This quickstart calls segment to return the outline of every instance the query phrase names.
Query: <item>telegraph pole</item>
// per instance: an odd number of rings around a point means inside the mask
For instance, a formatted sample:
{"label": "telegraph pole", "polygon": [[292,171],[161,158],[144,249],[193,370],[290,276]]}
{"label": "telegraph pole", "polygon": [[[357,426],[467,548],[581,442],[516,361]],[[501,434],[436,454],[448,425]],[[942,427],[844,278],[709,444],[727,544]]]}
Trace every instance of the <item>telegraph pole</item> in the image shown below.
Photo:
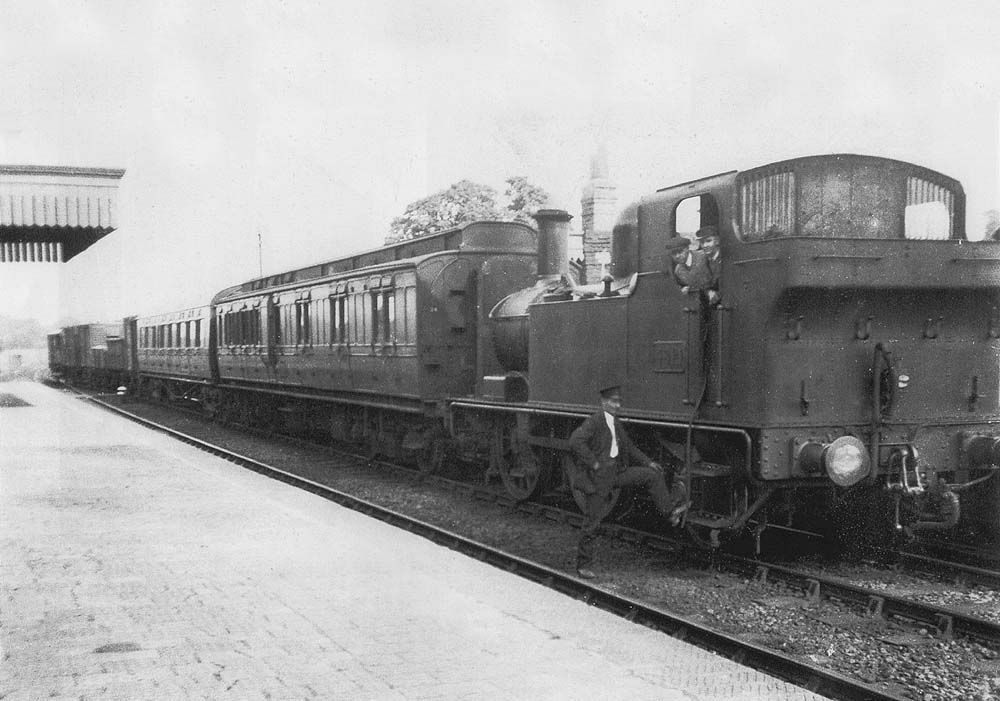
{"label": "telegraph pole", "polygon": [[263,278],[262,252],[262,238],[260,229],[259,227],[257,231],[258,245],[259,276]]}

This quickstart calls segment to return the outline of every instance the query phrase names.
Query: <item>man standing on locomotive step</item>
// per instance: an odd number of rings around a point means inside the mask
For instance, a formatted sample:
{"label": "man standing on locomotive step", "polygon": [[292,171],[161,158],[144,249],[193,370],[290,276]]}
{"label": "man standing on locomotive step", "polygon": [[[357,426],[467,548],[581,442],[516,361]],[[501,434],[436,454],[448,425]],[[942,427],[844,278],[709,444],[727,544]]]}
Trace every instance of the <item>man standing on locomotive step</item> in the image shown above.
{"label": "man standing on locomotive step", "polygon": [[[617,417],[622,403],[621,389],[618,385],[601,389],[601,409],[586,419],[572,434],[569,442],[576,459],[571,480],[572,487],[584,493],[586,506],[577,553],[577,572],[582,578],[591,579],[596,576],[590,568],[593,561],[597,532],[611,489],[624,486],[642,486],[647,489],[659,513],[670,519],[671,525],[677,526],[690,504],[687,500],[684,482],[673,474],[673,469],[667,476],[661,465],[647,457],[631,440]],[[668,477],[673,489],[668,488]]]}

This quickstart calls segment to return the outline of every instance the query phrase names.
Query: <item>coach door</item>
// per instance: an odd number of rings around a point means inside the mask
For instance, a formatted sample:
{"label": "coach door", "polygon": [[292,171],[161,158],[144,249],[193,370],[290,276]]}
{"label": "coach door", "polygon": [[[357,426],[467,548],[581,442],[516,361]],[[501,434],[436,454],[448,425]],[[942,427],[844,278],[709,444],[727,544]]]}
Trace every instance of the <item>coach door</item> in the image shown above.
{"label": "coach door", "polygon": [[266,327],[263,332],[266,344],[266,352],[263,359],[269,379],[272,378],[279,358],[281,340],[280,307],[275,294],[267,297],[266,314]]}

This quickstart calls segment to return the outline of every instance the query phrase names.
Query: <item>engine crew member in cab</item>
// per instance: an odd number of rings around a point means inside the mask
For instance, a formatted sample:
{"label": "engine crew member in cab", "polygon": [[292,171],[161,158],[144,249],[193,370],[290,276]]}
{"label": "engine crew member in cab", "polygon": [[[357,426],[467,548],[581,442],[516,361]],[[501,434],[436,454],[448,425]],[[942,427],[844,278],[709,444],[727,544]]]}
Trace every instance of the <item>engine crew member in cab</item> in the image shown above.
{"label": "engine crew member in cab", "polygon": [[716,305],[720,302],[719,287],[719,282],[722,264],[721,259],[720,238],[717,228],[712,225],[700,228],[696,234],[699,244],[699,252],[703,254],[708,273],[708,285],[703,288],[706,292],[709,304]]}
{"label": "engine crew member in cab", "polygon": [[672,468],[667,475],[664,468],[644,454],[631,440],[617,417],[622,404],[622,395],[620,386],[609,386],[600,391],[601,409],[586,419],[571,435],[569,443],[576,460],[571,476],[572,487],[584,493],[586,503],[577,554],[577,571],[580,577],[590,580],[596,576],[592,569],[597,532],[609,494],[615,488],[626,486],[642,486],[648,491],[659,513],[670,520],[671,525],[677,526],[690,504],[687,499],[684,481],[674,475]]}
{"label": "engine crew member in cab", "polygon": [[719,234],[714,226],[700,228],[696,235],[702,250],[691,250],[689,240],[681,235],[667,240],[666,247],[672,260],[674,277],[684,293],[695,291],[703,292],[708,303],[712,305],[718,304],[719,298],[718,286],[721,269],[721,257],[719,247]]}

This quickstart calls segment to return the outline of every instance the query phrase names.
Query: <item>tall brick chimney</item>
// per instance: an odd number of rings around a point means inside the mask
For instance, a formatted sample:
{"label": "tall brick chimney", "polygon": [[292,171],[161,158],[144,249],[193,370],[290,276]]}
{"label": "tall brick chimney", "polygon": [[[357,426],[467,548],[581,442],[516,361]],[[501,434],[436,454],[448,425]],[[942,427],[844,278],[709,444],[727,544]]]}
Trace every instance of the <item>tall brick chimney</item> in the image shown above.
{"label": "tall brick chimney", "polygon": [[602,144],[591,160],[591,178],[585,186],[581,198],[581,221],[585,279],[580,283],[594,283],[601,281],[602,267],[596,255],[601,252],[610,252],[612,232],[617,215],[617,204],[616,187],[609,178],[606,146]]}

